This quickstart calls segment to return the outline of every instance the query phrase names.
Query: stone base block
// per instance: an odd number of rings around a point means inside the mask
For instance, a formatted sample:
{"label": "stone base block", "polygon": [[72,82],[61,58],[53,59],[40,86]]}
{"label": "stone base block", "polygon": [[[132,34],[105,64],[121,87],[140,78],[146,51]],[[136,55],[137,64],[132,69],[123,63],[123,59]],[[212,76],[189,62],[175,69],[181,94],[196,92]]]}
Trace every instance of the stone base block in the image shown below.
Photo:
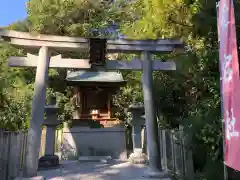
{"label": "stone base block", "polygon": [[39,163],[38,168],[41,169],[49,168],[58,167],[60,165],[59,162],[59,157],[56,155],[46,155],[44,156],[39,159]]}
{"label": "stone base block", "polygon": [[28,178],[18,177],[13,180],[47,180],[42,176],[37,176],[35,177]]}
{"label": "stone base block", "polygon": [[129,161],[134,164],[147,164],[148,160],[147,155],[143,153],[132,153],[129,158]]}

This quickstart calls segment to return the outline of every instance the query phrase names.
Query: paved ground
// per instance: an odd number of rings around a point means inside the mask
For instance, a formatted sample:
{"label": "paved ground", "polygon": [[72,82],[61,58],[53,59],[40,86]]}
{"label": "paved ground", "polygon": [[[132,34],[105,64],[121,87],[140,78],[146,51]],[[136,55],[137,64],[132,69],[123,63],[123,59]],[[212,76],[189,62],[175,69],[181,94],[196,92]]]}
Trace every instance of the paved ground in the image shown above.
{"label": "paved ground", "polygon": [[64,161],[59,169],[50,170],[46,171],[41,171],[40,170],[39,175],[46,176],[44,177],[48,180],[139,180],[143,179],[146,180],[146,178],[143,178],[144,174],[147,170],[147,167],[143,165],[132,165],[128,162],[111,162],[107,164],[99,163],[88,163],[84,162],[84,163],[76,161]]}

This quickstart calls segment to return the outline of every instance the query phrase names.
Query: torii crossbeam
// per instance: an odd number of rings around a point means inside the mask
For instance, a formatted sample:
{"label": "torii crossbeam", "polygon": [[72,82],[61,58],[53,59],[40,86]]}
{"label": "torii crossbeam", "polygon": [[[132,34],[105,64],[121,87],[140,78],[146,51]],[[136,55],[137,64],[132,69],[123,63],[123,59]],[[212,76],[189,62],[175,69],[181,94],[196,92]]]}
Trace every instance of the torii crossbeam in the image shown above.
{"label": "torii crossbeam", "polygon": [[[65,59],[60,55],[51,57],[50,53],[53,49],[61,54],[67,51],[82,52],[89,52],[89,40],[84,38],[79,38],[62,36],[40,35],[34,36],[28,33],[14,31],[0,30],[0,37],[4,40],[15,46],[27,49],[28,50],[33,51],[39,50],[39,56],[29,54],[25,57],[10,57],[8,61],[10,67],[36,67],[37,69],[35,81],[35,93],[32,102],[32,108],[30,126],[28,133],[28,137],[27,150],[25,159],[24,174],[25,177],[33,177],[37,175],[38,157],[40,149],[41,131],[44,118],[44,110],[46,91],[46,84],[48,77],[48,68],[66,68],[91,69],[91,64],[88,59]],[[183,47],[182,42],[177,40],[152,40],[148,41],[120,40],[107,40],[107,53],[141,53],[141,58],[137,60],[128,61],[106,60],[103,68],[106,70],[143,70],[143,78],[142,80],[144,96],[144,102],[146,122],[148,149],[149,165],[152,172],[156,173],[161,171],[161,164],[158,146],[158,140],[156,135],[157,125],[153,103],[152,86],[152,71],[167,70],[175,70],[176,66],[173,61],[167,62],[163,62],[155,60],[151,60],[151,54],[158,53],[168,53],[173,51],[176,49],[182,49]]]}

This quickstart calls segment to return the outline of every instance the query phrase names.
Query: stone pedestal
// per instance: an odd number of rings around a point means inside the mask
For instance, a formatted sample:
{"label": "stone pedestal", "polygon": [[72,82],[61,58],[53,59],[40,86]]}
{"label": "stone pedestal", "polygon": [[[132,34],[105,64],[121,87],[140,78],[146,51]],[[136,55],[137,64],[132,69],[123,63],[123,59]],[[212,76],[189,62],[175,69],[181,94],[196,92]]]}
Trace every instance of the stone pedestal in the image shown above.
{"label": "stone pedestal", "polygon": [[45,155],[40,158],[39,161],[39,169],[46,168],[56,167],[59,166],[59,157],[54,154],[55,150],[55,135],[57,126],[61,123],[59,121],[57,118],[57,114],[58,108],[56,105],[56,99],[57,98],[53,97],[52,98],[49,105],[45,106],[46,118],[45,122],[44,120],[44,124],[46,127],[46,138],[45,151]]}
{"label": "stone pedestal", "polygon": [[83,161],[90,160],[94,160],[102,161],[109,160],[109,157],[112,157],[114,159],[119,159],[122,161],[127,161],[127,156],[125,130],[124,128],[93,128],[76,126],[70,127],[65,122],[62,136],[61,155],[61,159],[66,160],[78,160]]}
{"label": "stone pedestal", "polygon": [[143,153],[142,138],[142,129],[145,123],[144,117],[143,119],[142,116],[144,112],[144,106],[141,104],[133,104],[129,107],[128,111],[131,112],[132,116],[132,120],[130,123],[132,126],[132,132],[133,148],[133,152],[130,156],[129,159],[132,163],[137,164],[142,163],[146,163],[147,159],[147,156]]}

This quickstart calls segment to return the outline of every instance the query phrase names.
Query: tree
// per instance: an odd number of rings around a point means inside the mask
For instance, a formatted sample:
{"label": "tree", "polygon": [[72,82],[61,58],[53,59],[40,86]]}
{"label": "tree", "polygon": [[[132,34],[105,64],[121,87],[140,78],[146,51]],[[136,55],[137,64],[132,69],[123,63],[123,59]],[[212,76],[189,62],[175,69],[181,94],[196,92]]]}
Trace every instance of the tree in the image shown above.
{"label": "tree", "polygon": [[[58,0],[32,0],[28,2],[27,11],[28,15],[25,20],[14,23],[6,28],[30,33],[34,35],[39,33],[59,35],[88,37],[94,34],[96,30],[103,29],[114,23],[118,19],[118,15],[114,12],[116,7],[103,0],[95,1],[73,0],[66,1]],[[33,93],[35,70],[33,69],[29,69],[7,68],[7,58],[10,56],[23,56],[27,53],[21,49],[17,49],[9,45],[4,44],[0,49],[1,64],[0,68],[2,69],[0,76],[1,84],[0,90],[1,104],[1,116],[0,127],[12,130],[17,130],[27,128],[30,116],[31,100]],[[59,117],[62,120],[67,120],[71,119],[72,105],[70,99],[69,89],[65,82],[66,70],[58,69],[54,70],[50,69],[49,72],[49,81],[47,93],[47,97],[53,95],[57,95],[58,99],[58,103],[61,107]],[[79,58],[83,56],[89,56],[86,54],[80,55],[75,53],[62,54],[65,56]],[[106,32],[101,31],[97,36],[107,36]],[[53,54],[57,54],[60,52],[53,52]]]}
{"label": "tree", "polygon": [[[164,60],[169,59],[175,59],[178,67],[177,71],[173,72],[160,72],[154,73],[154,94],[157,107],[161,113],[161,119],[160,123],[164,126],[170,128],[176,128],[180,124],[184,126],[185,131],[192,139],[191,147],[194,153],[196,164],[200,167],[198,169],[205,172],[204,175],[207,179],[220,179],[224,176],[217,177],[216,174],[207,172],[205,167],[209,167],[209,164],[221,164],[218,168],[222,168],[222,147],[221,141],[222,137],[220,105],[219,80],[218,59],[217,26],[217,21],[214,1],[201,1],[177,0],[173,1],[145,0],[138,0],[131,3],[132,11],[132,15],[136,17],[123,22],[122,31],[128,38],[143,39],[172,38],[182,38],[186,44],[186,52],[183,53],[175,52],[169,55],[160,55],[157,57]],[[197,160],[200,158],[205,160],[201,162]],[[210,169],[213,171],[214,166]],[[201,157],[203,153],[205,157]]]}
{"label": "tree", "polygon": [[26,71],[22,69],[14,69],[16,68],[9,69],[7,64],[7,60],[8,56],[18,56],[23,54],[23,50],[18,50],[4,43],[0,48],[0,66],[1,70],[0,77],[1,84],[0,89],[0,98],[1,102],[0,109],[1,109],[0,114],[0,128],[6,128],[9,130],[15,130],[24,129],[28,128],[27,119],[29,119],[30,109],[30,101],[32,94],[33,71],[29,70]]}

